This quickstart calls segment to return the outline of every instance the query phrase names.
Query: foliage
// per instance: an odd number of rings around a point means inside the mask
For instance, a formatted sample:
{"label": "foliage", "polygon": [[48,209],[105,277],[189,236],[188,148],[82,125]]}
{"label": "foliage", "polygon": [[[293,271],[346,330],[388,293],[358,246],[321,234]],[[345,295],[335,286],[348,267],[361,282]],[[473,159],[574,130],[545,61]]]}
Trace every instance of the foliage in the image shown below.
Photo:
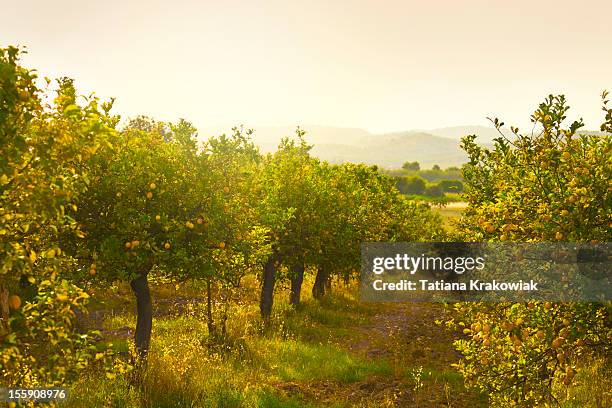
{"label": "foliage", "polygon": [[424,179],[418,176],[395,176],[396,186],[399,192],[411,196],[418,195],[422,195],[429,198],[440,198],[445,196],[445,193],[461,193],[463,190],[463,183],[459,180],[451,180],[443,179],[436,183],[429,183]]}
{"label": "foliage", "polygon": [[443,179],[445,180],[440,180],[438,184],[441,188],[443,192],[448,193],[459,193],[463,192],[463,183],[459,180],[451,180]]}
{"label": "foliage", "polygon": [[416,161],[412,162],[406,162],[402,165],[402,169],[409,171],[419,171],[420,169],[420,164]]}
{"label": "foliage", "polygon": [[420,177],[429,182],[438,182],[442,180],[463,180],[463,177],[461,169],[457,167],[449,167],[445,169],[418,169],[420,170],[407,169],[403,167],[402,169],[386,170],[385,172],[390,175],[397,177],[401,176]]}
{"label": "foliage", "polygon": [[3,368],[2,383],[14,386],[44,387],[57,386],[76,380],[85,370],[90,368],[105,369],[114,375],[127,371],[130,367],[124,364],[114,364],[110,349],[100,350],[95,345],[97,332],[81,333],[75,330],[76,322],[75,310],[83,310],[90,296],[81,289],[65,280],[59,280],[53,273],[49,278],[39,283],[37,295],[14,315],[12,323],[13,330],[4,341],[0,362]]}
{"label": "foliage", "polygon": [[426,188],[423,194],[430,197],[443,197],[444,195],[444,191],[440,184],[431,184],[426,187]]}
{"label": "foliage", "polygon": [[[475,135],[463,139],[463,147],[471,158],[464,168],[466,195],[469,204],[459,228],[466,240],[482,241],[543,242],[551,241],[602,242],[610,237],[610,220],[611,140],[609,136],[578,134],[583,122],[577,121],[564,128],[568,107],[563,96],[549,96],[532,115],[532,122],[541,129],[537,134],[523,135],[514,127],[515,140],[497,139],[493,149],[486,149],[474,144]],[[531,302],[527,304],[490,304],[476,303],[456,305],[457,317],[449,323],[453,327],[463,328],[466,338],[456,341],[456,347],[466,357],[458,366],[469,384],[489,393],[493,403],[500,406],[518,405],[527,406],[550,403],[558,399],[558,390],[571,384],[582,361],[592,352],[609,357],[609,345],[612,334],[609,323],[609,309],[606,305],[591,303],[552,303]],[[495,118],[494,124],[499,128],[504,124]],[[611,125],[608,117],[602,128]]]}
{"label": "foliage", "polygon": [[84,307],[87,296],[81,289],[64,279],[76,261],[61,248],[58,237],[65,234],[78,239],[84,235],[68,212],[76,208],[76,200],[87,188],[89,176],[83,165],[98,145],[100,138],[116,124],[117,118],[109,115],[110,103],[100,105],[96,97],[84,98],[83,106],[78,106],[72,82],[66,78],[59,80],[55,98],[46,103],[44,91],[37,87],[35,73],[19,65],[20,49],[9,47],[0,51],[0,294],[2,318],[0,326],[0,370],[2,383],[8,385],[31,386],[61,383],[101,357],[91,346],[91,334],[74,332],[75,313]]}
{"label": "foliage", "polygon": [[426,188],[426,184],[425,180],[420,177],[416,176],[405,176],[403,177],[398,177],[396,183],[398,190],[403,194],[418,194],[416,195],[424,194]]}

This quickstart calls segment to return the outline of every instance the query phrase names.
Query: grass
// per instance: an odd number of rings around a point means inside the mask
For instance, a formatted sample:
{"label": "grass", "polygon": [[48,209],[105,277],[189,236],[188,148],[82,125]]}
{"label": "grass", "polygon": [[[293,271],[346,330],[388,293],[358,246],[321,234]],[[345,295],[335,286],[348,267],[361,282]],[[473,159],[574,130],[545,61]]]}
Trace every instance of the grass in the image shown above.
{"label": "grass", "polygon": [[461,216],[466,206],[466,202],[460,201],[450,202],[444,205],[434,205],[431,207],[433,211],[438,213],[441,216],[444,228],[449,231],[456,229],[456,224]]}
{"label": "grass", "polygon": [[[186,285],[178,290],[168,285],[156,285],[152,287],[155,309],[152,344],[148,363],[137,382],[128,374],[108,379],[103,372],[88,371],[72,388],[66,407],[122,407],[126,408],[203,407],[255,408],[376,407],[412,406],[417,407],[488,407],[487,397],[465,388],[462,376],[449,366],[458,358],[451,345],[451,335],[432,323],[444,314],[444,307],[436,304],[376,304],[360,303],[355,286],[335,285],[333,295],[319,301],[312,299],[306,291],[301,307],[293,308],[287,302],[288,294],[282,287],[275,298],[274,312],[269,328],[261,325],[255,299],[242,299],[229,309],[228,336],[221,342],[212,342],[208,335],[200,289],[195,285]],[[125,330],[134,326],[133,306],[128,285],[110,289],[110,301],[97,301],[93,310],[103,318],[89,322],[100,325],[105,342],[112,342],[116,351],[126,352],[129,348],[131,334]],[[563,406],[568,408],[588,406],[594,395],[601,395],[606,404],[610,399],[610,380],[605,377],[610,368],[595,362],[578,371],[578,386],[566,389]],[[595,377],[602,381],[588,381]],[[104,299],[107,293],[98,293]]]}
{"label": "grass", "polygon": [[298,341],[285,341],[281,342],[267,342],[263,345],[274,358],[274,366],[272,372],[282,380],[289,381],[293,380],[304,381],[330,380],[345,383],[349,383],[359,381],[371,375],[388,375],[391,371],[389,366],[386,362],[380,361],[369,362],[350,355],[344,350],[340,349],[336,346],[328,344],[311,344]]}
{"label": "grass", "polygon": [[440,215],[442,219],[443,225],[447,230],[451,230],[455,228],[457,222],[461,215],[462,210],[454,208],[438,207],[434,207],[434,211]]}
{"label": "grass", "polygon": [[450,193],[446,192],[441,196],[435,197],[419,194],[404,194],[408,199],[421,202],[425,202],[431,204],[442,204],[454,202],[461,202],[463,199],[461,194],[457,193]]}
{"label": "grass", "polygon": [[[299,389],[284,389],[286,384],[305,384],[305,388],[322,381],[340,384],[350,384],[369,378],[389,375],[391,370],[386,360],[374,361],[350,353],[342,344],[350,341],[355,334],[350,328],[367,322],[377,309],[360,304],[353,291],[342,291],[331,297],[319,302],[307,296],[297,311],[285,302],[286,292],[277,297],[271,327],[264,330],[259,322],[257,305],[251,302],[233,306],[229,311],[228,328],[229,338],[222,344],[211,348],[204,317],[203,304],[198,300],[188,304],[181,310],[176,310],[171,301],[178,294],[164,286],[154,286],[153,293],[156,309],[153,327],[153,336],[149,361],[139,386],[130,385],[129,377],[106,378],[103,373],[90,373],[79,380],[73,387],[67,407],[309,407],[321,406],[315,401],[308,401]],[[93,306],[97,313],[104,313],[100,328],[105,336],[104,342],[112,341],[116,351],[127,351],[130,342],[125,329],[134,327],[133,304],[118,301],[119,296],[130,300],[129,287],[110,288],[110,301],[99,301]],[[187,288],[179,293],[182,299],[190,291],[197,295],[197,291]]]}
{"label": "grass", "polygon": [[609,375],[611,368],[608,358],[608,362],[603,358],[590,358],[583,362],[578,368],[575,384],[570,387],[564,387],[560,381],[556,385],[559,389],[555,390],[557,394],[563,396],[563,400],[561,404],[561,408],[604,407],[612,407],[612,380]]}

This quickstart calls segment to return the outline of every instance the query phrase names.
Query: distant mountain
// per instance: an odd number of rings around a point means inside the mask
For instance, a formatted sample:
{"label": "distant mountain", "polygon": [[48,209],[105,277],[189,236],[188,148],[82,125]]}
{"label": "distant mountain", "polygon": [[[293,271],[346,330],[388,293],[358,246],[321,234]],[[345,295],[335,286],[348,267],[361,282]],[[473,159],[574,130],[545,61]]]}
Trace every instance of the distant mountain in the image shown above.
{"label": "distant mountain", "polygon": [[387,168],[399,168],[405,161],[418,161],[424,169],[437,164],[442,167],[457,166],[465,162],[467,157],[460,148],[458,142],[452,139],[435,136],[429,133],[408,131],[378,135],[370,135],[361,139],[358,145],[321,144],[314,147],[313,154],[322,159],[337,163],[346,162],[359,162],[367,164],[374,164]]}
{"label": "distant mountain", "polygon": [[[459,146],[459,139],[467,134],[483,135],[476,140],[482,144],[490,144],[496,129],[476,126],[459,127],[419,131],[410,131],[381,134],[373,134],[360,128],[345,128],[307,125],[302,127],[306,132],[306,141],[314,146],[312,152],[315,156],[333,163],[354,162],[380,166],[386,168],[399,168],[405,161],[418,161],[422,168],[429,168],[435,164],[442,167],[459,166],[468,159]],[[263,127],[255,127],[253,139],[263,152],[271,152],[276,149],[281,138],[295,134],[295,127]],[[229,129],[204,129],[199,133],[204,135],[228,133]]]}
{"label": "distant mountain", "polygon": [[[372,135],[363,129],[355,128],[346,128],[325,126],[309,125],[300,127],[307,132],[306,137],[307,142],[313,145],[336,144],[354,146],[358,145],[363,139]],[[288,126],[257,126],[253,127],[254,131],[253,139],[263,152],[271,152],[276,150],[280,141],[284,137],[295,135],[297,126],[292,127]],[[200,135],[217,135],[223,133],[229,134],[231,131],[230,127],[218,127],[214,128],[199,128]]]}
{"label": "distant mountain", "polygon": [[[437,136],[458,140],[467,135],[477,135],[477,143],[486,145],[489,144],[493,144],[494,139],[500,137],[502,133],[506,138],[513,140],[516,136],[507,128],[502,128],[501,132],[492,127],[478,126],[453,126],[455,127],[450,127],[426,130],[424,132]],[[605,135],[605,133],[600,131],[584,130],[580,129],[577,134],[596,135]],[[532,130],[526,131],[526,129],[522,129],[519,133],[524,134],[530,134]],[[536,135],[541,129],[537,128],[533,130]]]}
{"label": "distant mountain", "polygon": [[[476,135],[477,137],[476,141],[481,144],[492,144],[494,139],[501,136],[499,131],[492,127],[478,126],[456,126],[452,127],[448,127],[428,130],[424,131],[433,135],[448,138],[455,140],[461,140],[464,136],[471,135]],[[513,136],[509,129],[502,128],[501,131],[507,138]]]}

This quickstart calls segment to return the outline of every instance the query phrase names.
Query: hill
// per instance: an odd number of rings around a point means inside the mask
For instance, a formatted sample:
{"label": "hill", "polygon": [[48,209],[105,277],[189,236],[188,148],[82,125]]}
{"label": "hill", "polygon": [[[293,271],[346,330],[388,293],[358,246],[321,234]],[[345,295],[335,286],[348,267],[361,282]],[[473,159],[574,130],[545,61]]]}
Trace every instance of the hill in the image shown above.
{"label": "hill", "polygon": [[369,164],[374,164],[387,168],[399,168],[405,161],[418,161],[424,168],[428,168],[435,164],[445,167],[460,165],[466,161],[466,156],[459,146],[458,141],[422,132],[409,131],[376,135],[370,135],[361,139],[358,143],[344,144],[331,143],[315,145],[313,152],[316,156],[334,163],[349,162],[357,162]]}
{"label": "hill", "polygon": [[[500,134],[495,128],[483,126],[459,126],[422,130],[414,130],[381,134],[374,134],[359,128],[349,128],[312,125],[300,126],[307,132],[306,139],[313,146],[313,154],[321,159],[334,163],[352,162],[369,164],[391,169],[398,168],[406,161],[418,161],[422,168],[429,168],[435,164],[445,168],[452,166],[459,166],[465,162],[467,157],[459,146],[460,140],[464,136],[473,134],[477,135],[476,141],[485,146],[491,145]],[[296,127],[284,126],[256,126],[253,139],[263,152],[275,151],[281,138],[295,134]],[[200,133],[203,137],[231,132],[231,126],[201,128]],[[510,140],[514,137],[508,129],[502,129],[502,133]],[[604,135],[603,132],[582,130],[578,133]]]}
{"label": "hill", "polygon": [[[373,134],[365,130],[357,128],[345,128],[307,125],[302,127],[307,133],[306,138],[309,143],[313,145],[313,154],[321,159],[334,163],[351,162],[370,164],[388,168],[399,168],[405,161],[419,161],[424,169],[438,163],[441,167],[458,166],[465,162],[466,156],[460,148],[457,139],[435,135],[427,131],[410,131],[381,134]],[[255,127],[253,139],[263,152],[270,152],[275,150],[281,138],[295,133],[295,127],[263,127]],[[228,133],[229,129],[219,129],[205,128],[201,130],[202,135],[218,134],[224,132]]]}
{"label": "hill", "polygon": [[[463,136],[477,134],[477,142],[484,144],[492,144],[494,139],[501,136],[499,132],[493,127],[479,126],[455,126],[451,127],[439,128],[424,131],[436,136],[443,137],[459,141]],[[502,132],[507,138],[513,135],[508,129],[503,128]]]}

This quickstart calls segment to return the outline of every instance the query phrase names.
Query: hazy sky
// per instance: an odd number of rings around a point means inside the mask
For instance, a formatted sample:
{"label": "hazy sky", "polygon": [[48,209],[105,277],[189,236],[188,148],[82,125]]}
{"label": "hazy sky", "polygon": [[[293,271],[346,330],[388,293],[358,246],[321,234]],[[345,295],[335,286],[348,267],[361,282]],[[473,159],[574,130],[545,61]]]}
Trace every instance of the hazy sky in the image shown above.
{"label": "hazy sky", "polygon": [[74,77],[83,92],[94,91],[102,97],[117,96],[117,112],[126,115],[146,114],[169,121],[183,116],[201,127],[243,123],[248,126],[314,124],[363,128],[374,132],[473,124],[487,125],[486,116],[495,115],[524,127],[532,110],[548,93],[566,93],[575,114],[583,116],[589,128],[597,128],[602,118],[598,96],[604,88],[612,89],[612,1],[384,1],[332,0],[288,1],[126,0],[86,1],[0,0],[0,45],[19,44],[28,46],[27,65],[38,68],[42,75]]}

